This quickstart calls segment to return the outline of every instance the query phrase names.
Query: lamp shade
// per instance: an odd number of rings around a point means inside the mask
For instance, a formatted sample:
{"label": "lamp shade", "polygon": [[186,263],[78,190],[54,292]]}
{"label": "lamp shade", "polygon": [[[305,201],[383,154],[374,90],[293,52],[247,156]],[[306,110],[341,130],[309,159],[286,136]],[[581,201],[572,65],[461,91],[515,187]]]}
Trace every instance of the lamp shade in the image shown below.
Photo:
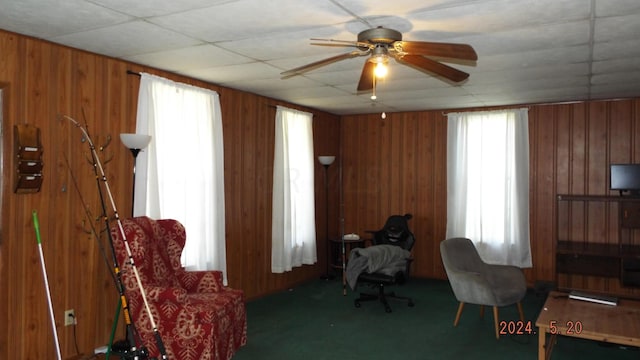
{"label": "lamp shade", "polygon": [[326,166],[330,165],[334,162],[335,158],[335,156],[318,156],[318,160],[321,164]]}
{"label": "lamp shade", "polygon": [[147,147],[151,140],[151,136],[142,134],[122,133],[120,136],[121,140],[126,147],[130,149],[143,149]]}

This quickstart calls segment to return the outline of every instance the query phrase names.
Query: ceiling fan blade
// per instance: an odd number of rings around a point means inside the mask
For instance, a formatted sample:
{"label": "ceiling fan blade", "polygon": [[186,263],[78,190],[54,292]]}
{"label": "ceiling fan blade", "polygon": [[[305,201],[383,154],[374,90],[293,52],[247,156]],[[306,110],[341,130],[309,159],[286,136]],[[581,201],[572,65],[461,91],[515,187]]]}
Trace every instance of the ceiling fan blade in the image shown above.
{"label": "ceiling fan blade", "polygon": [[[364,48],[370,48],[374,46],[369,43],[361,42],[357,41],[341,40],[332,39],[314,38],[309,39],[316,42],[311,43],[312,45],[327,46],[344,46]],[[317,41],[326,42],[324,43],[318,43]]]}
{"label": "ceiling fan blade", "polygon": [[359,56],[368,55],[368,51],[363,52],[361,51],[354,51],[347,53],[338,55],[318,61],[296,68],[286,71],[281,73],[283,79],[298,75],[316,68],[330,64],[339,61]]}
{"label": "ceiling fan blade", "polygon": [[420,55],[405,54],[407,55],[397,56],[396,59],[402,62],[405,62],[429,73],[441,76],[454,82],[460,82],[468,78],[469,74],[466,73],[449,66],[440,63]]}
{"label": "ceiling fan blade", "polygon": [[354,43],[350,44],[342,43],[324,43],[312,42],[309,44],[317,46],[334,47],[359,47]]}
{"label": "ceiling fan blade", "polygon": [[473,61],[477,60],[477,55],[474,49],[470,45],[464,44],[433,42],[409,41],[398,41],[394,43],[394,47],[399,51],[414,55],[418,55],[429,56],[452,59],[471,60]]}
{"label": "ceiling fan blade", "polygon": [[373,81],[375,64],[370,61],[366,61],[363,67],[360,79],[358,85],[357,90],[362,91],[371,90],[373,87]]}

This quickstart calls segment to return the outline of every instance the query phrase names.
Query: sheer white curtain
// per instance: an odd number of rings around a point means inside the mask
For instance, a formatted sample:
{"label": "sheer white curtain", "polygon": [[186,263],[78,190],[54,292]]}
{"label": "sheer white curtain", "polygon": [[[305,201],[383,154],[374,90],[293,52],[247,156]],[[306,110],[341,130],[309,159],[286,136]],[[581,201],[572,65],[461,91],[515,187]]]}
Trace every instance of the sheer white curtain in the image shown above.
{"label": "sheer white curtain", "polygon": [[303,264],[314,264],[317,260],[316,247],[314,181],[314,164],[313,147],[312,114],[278,106],[276,111],[275,128],[275,135],[272,218],[272,272],[281,273]]}
{"label": "sheer white curtain", "polygon": [[482,259],[490,263],[515,265],[521,267],[532,267],[529,233],[529,164],[528,109],[516,109],[511,110],[461,113],[449,113],[448,118],[447,170],[447,238],[456,237],[466,237],[474,241]]}
{"label": "sheer white curtain", "polygon": [[225,215],[224,204],[223,145],[222,121],[218,94],[213,91],[171,81],[167,79],[142,73],[140,83],[137,119],[137,133],[152,135],[152,140],[148,148],[139,153],[136,171],[136,198],[134,212],[136,216],[144,214],[152,218],[171,218],[179,221],[186,227],[187,241],[182,256],[183,266],[193,270],[222,270],[226,282]]}

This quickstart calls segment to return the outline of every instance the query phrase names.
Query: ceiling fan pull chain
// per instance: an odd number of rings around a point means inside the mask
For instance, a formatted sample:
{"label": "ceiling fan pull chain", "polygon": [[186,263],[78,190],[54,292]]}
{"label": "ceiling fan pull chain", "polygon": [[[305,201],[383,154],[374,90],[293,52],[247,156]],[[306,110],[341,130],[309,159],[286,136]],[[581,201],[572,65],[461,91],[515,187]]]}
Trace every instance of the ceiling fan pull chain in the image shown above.
{"label": "ceiling fan pull chain", "polygon": [[375,100],[377,99],[376,92],[376,77],[374,74],[373,79],[373,84],[372,91],[371,100]]}

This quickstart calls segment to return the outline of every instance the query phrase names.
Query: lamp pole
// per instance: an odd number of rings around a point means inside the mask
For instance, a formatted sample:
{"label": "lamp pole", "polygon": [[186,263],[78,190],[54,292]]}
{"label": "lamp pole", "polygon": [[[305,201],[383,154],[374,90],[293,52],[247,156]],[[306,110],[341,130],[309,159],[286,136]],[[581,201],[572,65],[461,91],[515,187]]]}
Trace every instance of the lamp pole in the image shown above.
{"label": "lamp pole", "polygon": [[319,162],[323,165],[324,171],[325,204],[325,229],[326,251],[326,274],[321,277],[321,279],[328,280],[334,279],[335,276],[330,273],[331,261],[331,241],[329,237],[329,200],[328,177],[328,169],[330,165],[334,162],[336,156],[319,156],[318,158]]}
{"label": "lamp pole", "polygon": [[134,215],[135,194],[136,180],[136,173],[137,157],[141,149],[135,148],[131,148],[130,150],[132,154],[134,159],[133,164],[133,171],[132,186],[132,190],[131,211],[131,217],[135,216]]}

